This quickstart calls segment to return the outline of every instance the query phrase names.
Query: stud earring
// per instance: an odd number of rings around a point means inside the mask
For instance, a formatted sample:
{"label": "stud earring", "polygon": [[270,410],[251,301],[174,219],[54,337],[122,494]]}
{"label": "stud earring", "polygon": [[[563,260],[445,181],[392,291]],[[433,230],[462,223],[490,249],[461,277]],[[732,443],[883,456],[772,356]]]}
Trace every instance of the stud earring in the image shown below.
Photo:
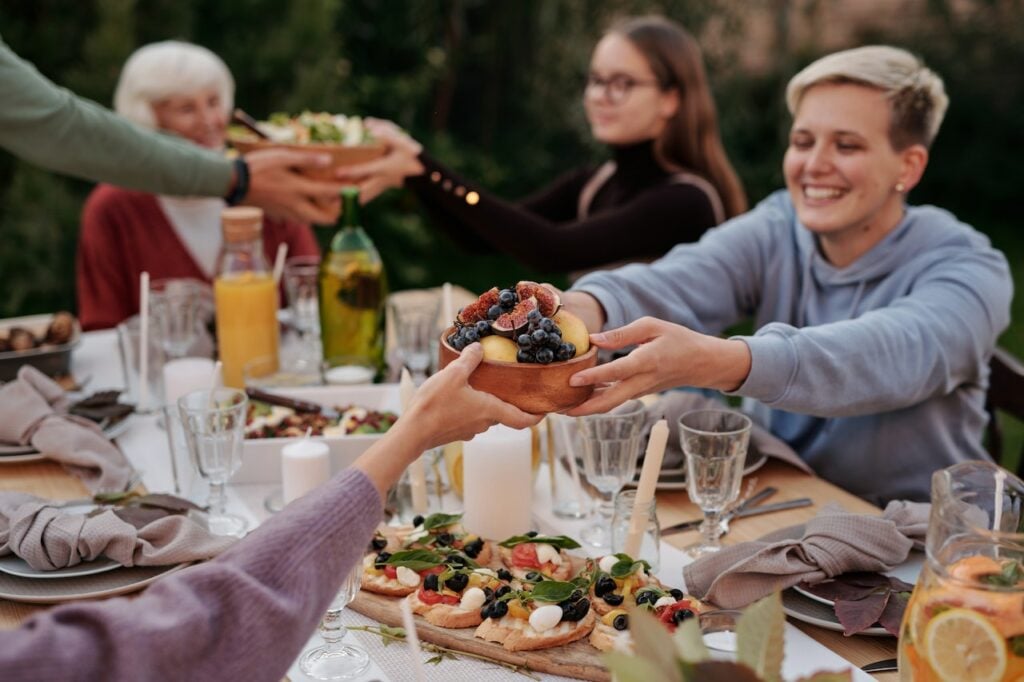
{"label": "stud earring", "polygon": [[895,186],[894,189],[899,193],[901,193],[905,192],[906,188],[904,184],[902,182],[898,182]]}

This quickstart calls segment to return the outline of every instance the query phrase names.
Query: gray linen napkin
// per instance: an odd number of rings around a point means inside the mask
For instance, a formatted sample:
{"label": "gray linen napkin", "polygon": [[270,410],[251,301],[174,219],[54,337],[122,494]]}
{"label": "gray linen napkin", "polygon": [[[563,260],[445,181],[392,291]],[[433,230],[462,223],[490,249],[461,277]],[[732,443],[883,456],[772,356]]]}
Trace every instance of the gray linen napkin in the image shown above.
{"label": "gray linen napkin", "polygon": [[47,457],[62,463],[69,472],[82,480],[92,492],[121,492],[132,482],[134,470],[127,459],[117,447],[107,439],[97,425],[89,420],[61,413],[67,407],[65,393],[57,384],[35,368],[25,365],[20,368],[17,379],[0,386],[0,441],[32,446]]}
{"label": "gray linen napkin", "polygon": [[22,558],[35,570],[48,570],[69,567],[104,556],[126,566],[159,566],[212,558],[231,546],[236,540],[222,536],[214,536],[191,519],[181,515],[169,515],[150,522],[138,529],[121,519],[111,510],[107,509],[94,516],[66,512],[55,505],[60,504],[18,492],[0,493],[0,556],[14,554]]}
{"label": "gray linen napkin", "polygon": [[686,592],[724,608],[742,607],[773,592],[788,588],[801,582],[816,583],[843,573],[858,571],[872,572],[888,570],[905,561],[912,547],[922,547],[931,504],[900,501],[891,501],[881,516],[848,513],[835,505],[826,506],[820,514],[807,523],[799,539],[772,539],[792,537],[793,528],[777,532],[764,539],[737,544],[695,561],[682,569]]}
{"label": "gray linen napkin", "polygon": [[[699,409],[730,409],[723,402],[691,391],[671,391],[662,394],[658,400],[647,408],[647,421],[645,427],[645,437],[656,422],[662,418],[666,418],[669,428],[669,437],[662,466],[664,468],[677,468],[683,466],[684,458],[679,435],[679,419],[686,412]],[[810,466],[803,461],[789,445],[755,422],[751,430],[750,448],[785,462],[807,473],[812,473]]]}

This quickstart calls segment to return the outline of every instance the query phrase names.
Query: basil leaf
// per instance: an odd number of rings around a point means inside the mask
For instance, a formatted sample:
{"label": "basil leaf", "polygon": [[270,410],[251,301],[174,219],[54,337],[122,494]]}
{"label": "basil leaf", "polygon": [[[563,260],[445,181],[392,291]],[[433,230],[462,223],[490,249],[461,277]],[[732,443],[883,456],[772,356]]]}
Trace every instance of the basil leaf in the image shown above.
{"label": "basil leaf", "polygon": [[546,536],[538,535],[533,537],[525,535],[517,535],[509,538],[499,543],[501,547],[511,548],[517,545],[527,543],[537,543],[548,544],[560,549],[573,549],[581,547],[579,543],[573,539],[565,535],[553,536]]}
{"label": "basil leaf", "polygon": [[384,563],[394,566],[403,566],[415,571],[423,570],[435,567],[444,563],[443,558],[437,553],[422,549],[418,550],[404,550],[393,553]]}
{"label": "basil leaf", "polygon": [[987,574],[980,577],[981,581],[987,584],[999,587],[1012,587],[1018,584],[1024,576],[1020,563],[1015,560],[1009,560],[1003,564],[1002,570],[998,573]]}
{"label": "basil leaf", "polygon": [[577,588],[573,583],[548,580],[539,583],[535,586],[531,593],[533,600],[542,602],[557,603],[568,599]]}
{"label": "basil leaf", "polygon": [[422,525],[425,530],[432,530],[449,526],[454,524],[461,520],[463,514],[452,514],[437,513],[427,516]]}
{"label": "basil leaf", "polygon": [[1024,635],[1018,635],[1008,639],[1009,645],[1015,656],[1019,657],[1024,656]]}
{"label": "basil leaf", "polygon": [[642,567],[648,573],[651,569],[650,564],[644,560],[639,560],[635,561],[627,555],[621,554],[616,554],[621,559],[611,567],[610,575],[614,578],[623,578],[628,576],[635,572],[637,568]]}

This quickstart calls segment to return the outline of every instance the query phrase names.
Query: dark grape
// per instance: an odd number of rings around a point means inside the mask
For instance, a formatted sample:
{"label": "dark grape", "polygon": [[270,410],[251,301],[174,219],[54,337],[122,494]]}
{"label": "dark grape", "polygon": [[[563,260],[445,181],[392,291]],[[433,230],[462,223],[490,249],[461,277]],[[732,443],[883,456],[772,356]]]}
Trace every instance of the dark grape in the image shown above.
{"label": "dark grape", "polygon": [[463,339],[467,345],[479,341],[480,336],[475,327],[465,327],[462,333]]}
{"label": "dark grape", "polygon": [[541,318],[538,323],[539,328],[549,333],[555,330],[556,326],[554,322],[549,318]]}
{"label": "dark grape", "polygon": [[545,347],[551,350],[557,354],[558,349],[560,348],[562,344],[561,337],[555,334],[549,334],[548,338],[546,342]]}
{"label": "dark grape", "polygon": [[517,352],[517,362],[522,363],[535,363],[535,357],[533,353],[526,351],[520,348]]}
{"label": "dark grape", "polygon": [[542,348],[536,352],[536,361],[541,364],[549,364],[554,361],[555,357],[554,352],[549,348]]}
{"label": "dark grape", "polygon": [[535,344],[539,345],[543,344],[547,341],[548,335],[543,329],[538,329],[532,332],[531,337]]}
{"label": "dark grape", "polygon": [[539,310],[533,309],[528,312],[527,317],[529,322],[533,323],[537,322],[542,319],[542,315]]}
{"label": "dark grape", "polygon": [[517,338],[517,344],[520,349],[529,349],[533,346],[533,342],[532,338],[529,334],[523,333],[525,334],[520,334]]}
{"label": "dark grape", "polygon": [[555,356],[558,361],[566,361],[572,358],[575,352],[573,348],[571,348],[572,344],[566,343],[561,343],[555,352]]}
{"label": "dark grape", "polygon": [[499,292],[499,304],[503,309],[508,310],[514,307],[518,301],[518,297],[514,291],[510,289],[505,289]]}
{"label": "dark grape", "polygon": [[451,346],[457,351],[461,351],[466,347],[467,343],[461,334],[455,337],[454,341],[451,342]]}
{"label": "dark grape", "polygon": [[492,306],[488,309],[487,316],[490,320],[495,320],[504,312],[501,307],[501,306],[496,304]]}
{"label": "dark grape", "polygon": [[475,323],[475,328],[477,332],[481,338],[490,334],[491,334],[491,324],[487,321],[482,320]]}

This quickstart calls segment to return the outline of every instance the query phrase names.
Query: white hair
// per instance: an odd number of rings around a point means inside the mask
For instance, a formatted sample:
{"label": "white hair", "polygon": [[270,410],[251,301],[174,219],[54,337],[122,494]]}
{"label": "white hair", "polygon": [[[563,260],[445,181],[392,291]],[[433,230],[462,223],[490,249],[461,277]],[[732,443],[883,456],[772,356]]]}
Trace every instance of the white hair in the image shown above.
{"label": "white hair", "polygon": [[235,83],[225,63],[213,52],[201,46],[179,41],[164,41],[144,46],[135,51],[126,62],[121,72],[114,96],[114,108],[121,115],[138,124],[153,129],[157,126],[152,104],[175,95],[190,94],[205,88],[214,88],[218,91],[222,105],[227,115],[232,111]]}
{"label": "white hair", "polygon": [[786,99],[789,112],[794,115],[806,91],[816,85],[824,83],[858,83],[881,90],[890,100],[893,110],[893,118],[890,135],[894,148],[901,149],[915,142],[929,147],[937,134],[949,103],[941,78],[925,66],[923,62],[906,50],[890,46],[866,46],[834,53],[821,58],[807,66],[789,81],[786,91]]}

